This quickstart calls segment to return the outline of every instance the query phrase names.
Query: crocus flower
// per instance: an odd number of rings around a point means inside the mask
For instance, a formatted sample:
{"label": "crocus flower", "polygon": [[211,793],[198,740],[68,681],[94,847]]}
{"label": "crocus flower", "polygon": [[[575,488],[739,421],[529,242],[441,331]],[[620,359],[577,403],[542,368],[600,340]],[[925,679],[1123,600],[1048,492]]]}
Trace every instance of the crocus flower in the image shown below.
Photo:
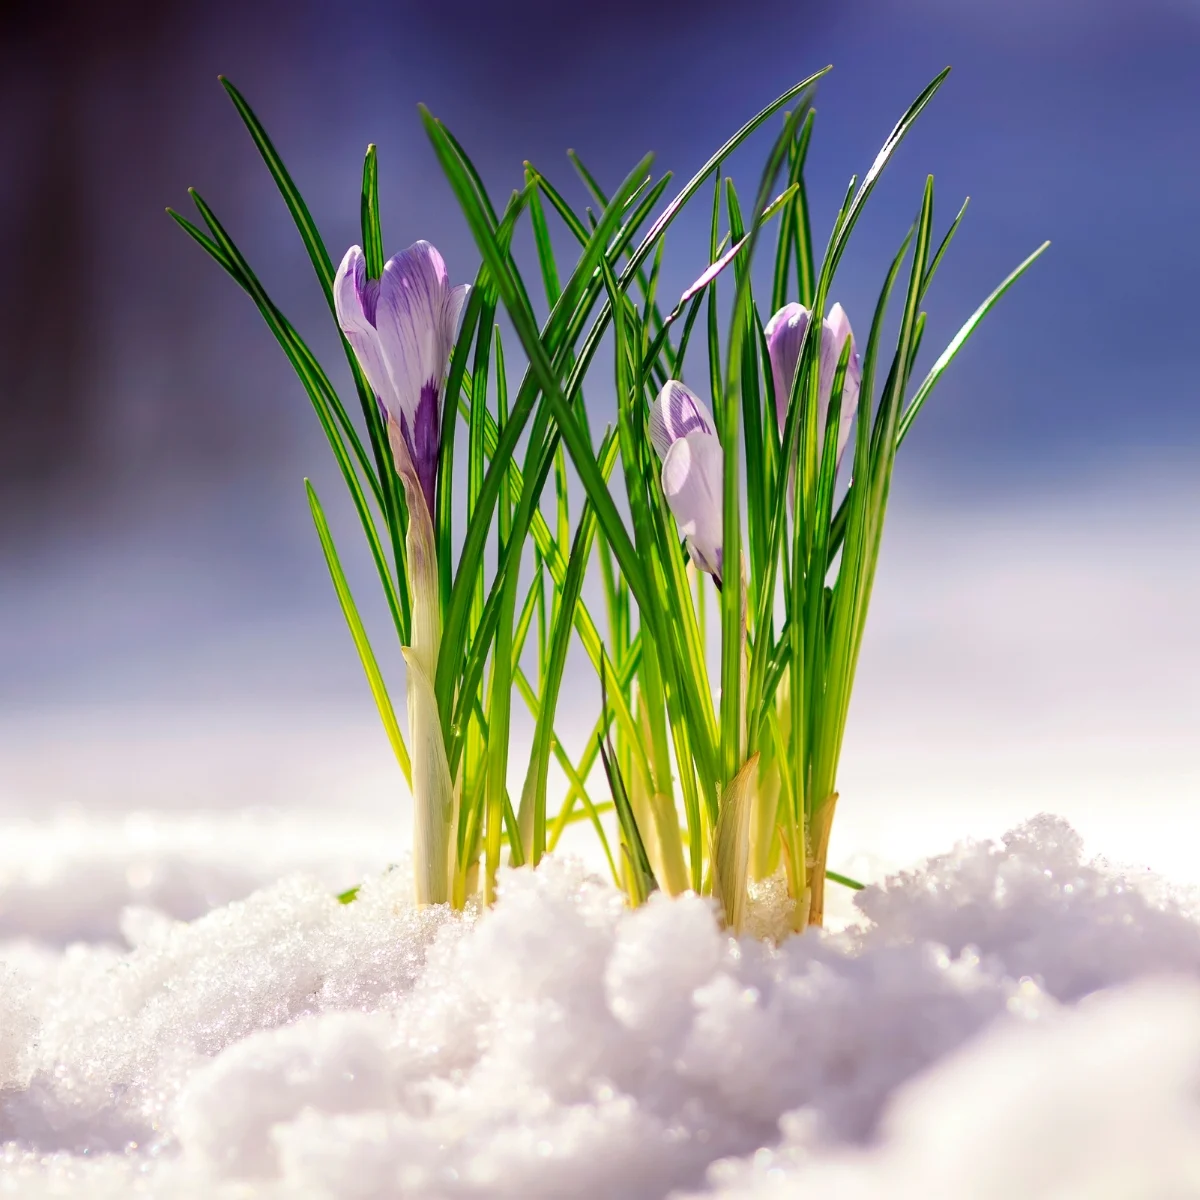
{"label": "crocus flower", "polygon": [[446,265],[436,248],[427,241],[418,241],[386,263],[380,280],[367,278],[365,253],[356,245],[350,248],[337,271],[333,289],[337,319],[387,417],[392,446],[398,437],[407,453],[408,463],[398,454],[397,468],[401,475],[411,466],[431,517],[433,513],[441,434],[441,400],[447,367],[468,285],[449,286]]}
{"label": "crocus flower", "polygon": [[[852,349],[844,381],[838,435],[837,460],[839,465],[850,435],[852,419],[857,409],[862,373],[861,362],[846,313],[838,303],[834,305],[822,323],[818,391],[817,395],[819,444],[823,444],[827,415],[838,362],[846,339],[850,337]],[[810,318],[810,311],[796,303],[788,303],[772,317],[764,330],[772,369],[778,417],[781,431],[786,418],[802,340]]]}
{"label": "crocus flower", "polygon": [[352,246],[341,263],[334,281],[335,310],[341,327],[385,413],[390,445],[410,510],[406,543],[411,615],[409,645],[402,648],[406,664],[414,827],[414,882],[419,905],[449,901],[453,858],[454,793],[433,685],[440,646],[441,624],[433,517],[440,447],[442,389],[467,286],[450,287],[444,261],[431,243],[420,241],[386,262],[381,280],[368,279],[363,251]]}
{"label": "crocus flower", "polygon": [[719,586],[723,575],[723,454],[712,415],[703,403],[681,381],[669,380],[650,407],[648,425],[651,441],[662,462],[662,485],[668,504],[685,539],[691,558],[699,569],[712,574]]}

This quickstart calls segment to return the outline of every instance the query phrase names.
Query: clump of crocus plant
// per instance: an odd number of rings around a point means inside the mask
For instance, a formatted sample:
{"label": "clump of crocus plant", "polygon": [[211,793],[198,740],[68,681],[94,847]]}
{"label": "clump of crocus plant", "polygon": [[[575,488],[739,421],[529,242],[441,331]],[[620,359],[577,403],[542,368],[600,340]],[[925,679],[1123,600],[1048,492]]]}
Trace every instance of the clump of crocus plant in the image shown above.
{"label": "clump of crocus plant", "polygon": [[[947,74],[940,74],[909,108],[834,217],[823,260],[815,259],[804,172],[814,122],[810,92],[823,71],[788,90],[728,139],[664,207],[668,180],[645,158],[609,196],[575,155],[573,161],[593,207],[585,219],[544,174],[527,163],[523,185],[499,211],[460,144],[424,109],[421,118],[481,258],[474,289],[451,287],[443,258],[425,241],[384,263],[374,146],[368,149],[359,199],[363,240],[335,268],[296,186],[242,95],[224,84],[277,182],[344,338],[361,416],[353,420],[324,369],[273,301],[210,208],[192,192],[206,230],[171,214],[253,299],[306,390],[344,477],[383,590],[400,650],[380,663],[359,614],[315,490],[307,493],[326,562],[385,729],[414,798],[414,874],[420,903],[492,901],[501,862],[536,865],[575,821],[588,820],[618,886],[637,904],[657,888],[712,894],[731,929],[741,928],[751,882],[778,874],[787,884],[796,930],[822,922],[825,879],[859,886],[826,869],[843,735],[881,540],[895,454],[933,388],[983,317],[1042,251],[1040,247],[992,292],[913,388],[930,288],[963,214],[933,246],[933,178],[928,179],[911,230],[884,273],[870,333],[861,347],[840,304],[826,310],[844,250],[880,174]],[[708,184],[710,248],[674,309],[664,313],[656,298],[667,229]],[[748,209],[721,164],[777,114],[785,114]],[[617,425],[594,443],[583,400],[590,387],[607,334],[614,348]],[[597,676],[600,716],[575,751],[559,700],[567,694],[577,728],[585,680],[565,681],[568,652],[577,640]],[[528,767],[519,797],[507,790],[514,697],[528,710],[533,728]],[[528,221],[548,317],[539,321],[512,247],[518,225]],[[497,313],[503,309],[525,356],[512,394]],[[752,265],[769,232],[775,240],[771,295],[756,297]],[[397,722],[384,675],[406,664],[408,737]],[[580,251],[568,269],[551,240],[551,216]],[[709,607],[719,608],[720,663],[709,664]],[[585,580],[596,578],[607,620],[597,621],[584,598]],[[902,309],[894,342],[882,333],[894,291]],[[680,381],[705,369],[708,405]],[[610,490],[619,460],[626,504],[619,509]],[[553,763],[566,783],[553,804],[547,779]],[[572,469],[586,498],[572,518]],[[702,354],[692,351],[695,329],[708,330]]]}

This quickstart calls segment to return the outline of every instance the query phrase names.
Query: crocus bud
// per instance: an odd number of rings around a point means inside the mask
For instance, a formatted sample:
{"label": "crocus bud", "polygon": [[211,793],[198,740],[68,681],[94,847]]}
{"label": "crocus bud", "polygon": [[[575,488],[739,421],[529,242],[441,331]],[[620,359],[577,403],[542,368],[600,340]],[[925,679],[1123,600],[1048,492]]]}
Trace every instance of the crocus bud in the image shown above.
{"label": "crocus bud", "polygon": [[436,478],[440,452],[442,389],[468,284],[450,288],[445,264],[435,246],[421,240],[386,262],[380,280],[367,279],[364,251],[351,246],[336,273],[333,290],[337,319],[386,415],[397,426],[431,515],[435,510]]}
{"label": "crocus bud", "polygon": [[701,401],[682,383],[670,379],[650,407],[648,429],[652,443],[662,462],[662,484],[665,496],[693,561],[699,569],[712,574],[719,586],[723,575],[723,454],[712,415]]}
{"label": "crocus bud", "polygon": [[[843,386],[838,435],[837,461],[839,465],[850,436],[852,420],[857,408],[862,375],[861,361],[855,345],[849,321],[840,304],[835,304],[822,324],[817,405],[819,444],[823,445],[824,433],[837,365],[846,339],[850,337],[852,348]],[[803,337],[810,318],[809,310],[796,303],[788,303],[772,317],[764,330],[771,364],[779,423],[781,430],[786,420]]]}

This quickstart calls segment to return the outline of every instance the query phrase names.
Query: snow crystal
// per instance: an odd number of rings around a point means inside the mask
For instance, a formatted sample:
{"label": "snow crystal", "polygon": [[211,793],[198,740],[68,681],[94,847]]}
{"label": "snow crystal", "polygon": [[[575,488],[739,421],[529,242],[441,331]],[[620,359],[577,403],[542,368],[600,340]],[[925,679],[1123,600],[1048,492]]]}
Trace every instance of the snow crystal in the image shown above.
{"label": "snow crystal", "polygon": [[940,942],[955,956],[971,945],[978,954],[995,957],[1009,975],[1038,977],[1052,996],[1071,1002],[1099,988],[1139,976],[1166,971],[1200,972],[1200,930],[1192,907],[1152,880],[1132,882],[1127,874],[1084,860],[1080,837],[1061,819],[1042,815],[1009,834],[998,844],[964,847],[859,895],[858,906],[873,923],[866,945],[890,944],[905,938]]}
{"label": "snow crystal", "polygon": [[[293,875],[188,922],[146,905],[124,910],[116,924],[129,949],[109,943],[0,947],[0,1195],[311,1200],[704,1197],[769,1200],[817,1189],[838,1197],[1177,1196],[1200,1194],[1200,932],[1189,904],[1087,859],[1066,824],[1039,817],[997,843],[967,844],[859,894],[860,927],[769,942],[729,937],[704,898],[655,896],[636,912],[576,861],[549,858],[537,869],[505,872],[498,905],[485,914],[413,909],[404,868],[368,879],[355,903],[342,906],[316,878]],[[783,909],[768,884],[753,919],[773,930]]]}
{"label": "snow crystal", "polygon": [[446,914],[415,911],[407,902],[412,880],[399,871],[366,883],[355,906],[342,905],[317,882],[294,876],[190,923],[165,922],[148,942],[123,955],[109,947],[71,946],[51,973],[41,973],[42,994],[35,1035],[3,1081],[11,1086],[0,1094],[0,1135],[44,1151],[111,1152],[133,1141],[159,1151],[175,1140],[168,1114],[180,1089],[196,1067],[257,1030],[275,1028],[310,1013],[386,1007],[410,989],[421,968],[426,944]]}

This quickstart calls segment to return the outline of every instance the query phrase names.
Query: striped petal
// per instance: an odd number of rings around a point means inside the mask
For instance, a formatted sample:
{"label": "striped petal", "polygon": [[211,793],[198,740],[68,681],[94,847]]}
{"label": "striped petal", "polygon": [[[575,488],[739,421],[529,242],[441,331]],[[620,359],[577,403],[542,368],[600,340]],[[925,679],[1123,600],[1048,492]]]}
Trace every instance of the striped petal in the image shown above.
{"label": "striped petal", "polygon": [[374,392],[382,400],[391,390],[390,376],[382,354],[375,325],[379,288],[378,281],[367,280],[365,256],[360,247],[352,246],[347,252],[337,270],[333,285],[334,306],[338,322]]}
{"label": "striped petal", "polygon": [[449,289],[444,305],[443,319],[448,338],[448,342],[446,355],[448,360],[450,352],[453,347],[461,313],[471,289],[469,284],[462,284]]}
{"label": "striped petal", "polygon": [[669,380],[651,405],[648,418],[648,431],[653,445],[660,459],[665,459],[673,444],[694,431],[698,431],[716,440],[716,427],[712,415],[700,399],[680,381]]}
{"label": "striped petal", "polygon": [[769,320],[764,332],[771,363],[778,419],[781,430],[785,422],[802,342],[810,318],[809,310],[796,303],[788,303]]}
{"label": "striped petal", "polygon": [[835,304],[823,324],[819,392],[819,417],[822,430],[826,420],[838,363],[847,338],[851,343],[851,351],[841,396],[841,409],[839,423],[837,459],[839,465],[850,435],[853,418],[857,410],[862,375],[861,360],[855,345],[848,317],[840,304]]}
{"label": "striped petal", "polygon": [[380,283],[376,323],[381,347],[392,384],[392,396],[383,398],[393,416],[399,423],[402,414],[413,424],[422,393],[428,383],[440,392],[451,347],[452,332],[447,336],[448,297],[449,289],[445,264],[437,250],[428,242],[421,241],[386,262]]}

